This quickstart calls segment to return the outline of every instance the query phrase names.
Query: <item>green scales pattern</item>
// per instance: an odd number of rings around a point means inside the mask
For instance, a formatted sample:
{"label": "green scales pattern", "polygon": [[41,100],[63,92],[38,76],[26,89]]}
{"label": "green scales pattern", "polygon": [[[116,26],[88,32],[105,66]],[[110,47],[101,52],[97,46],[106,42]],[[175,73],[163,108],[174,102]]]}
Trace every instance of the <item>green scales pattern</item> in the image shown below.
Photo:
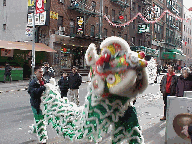
{"label": "green scales pattern", "polygon": [[142,136],[140,126],[139,126],[135,108],[127,105],[129,99],[128,97],[124,97],[113,95],[107,98],[102,98],[98,97],[92,93],[91,83],[88,88],[88,93],[85,102],[84,106],[77,107],[75,103],[69,102],[67,98],[60,98],[60,95],[57,89],[51,88],[45,92],[42,98],[42,102],[41,107],[44,117],[49,124],[51,123],[53,127],[57,132],[57,133],[65,138],[68,137],[72,140],[85,140],[98,142],[101,138],[101,136],[105,136],[105,134],[109,132],[110,125],[112,125],[112,144],[116,144],[121,142],[125,140],[131,144],[143,144],[144,140]]}

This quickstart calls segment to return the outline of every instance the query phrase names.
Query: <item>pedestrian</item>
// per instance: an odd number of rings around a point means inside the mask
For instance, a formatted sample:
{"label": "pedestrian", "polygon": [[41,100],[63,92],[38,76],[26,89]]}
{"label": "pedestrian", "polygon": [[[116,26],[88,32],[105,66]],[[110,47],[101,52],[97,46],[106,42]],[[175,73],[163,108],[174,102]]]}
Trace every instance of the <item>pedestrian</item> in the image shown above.
{"label": "pedestrian", "polygon": [[176,89],[176,96],[181,97],[183,97],[184,91],[192,91],[192,74],[190,73],[190,69],[188,67],[184,67],[181,71],[182,72],[180,76],[178,77],[178,81]]}
{"label": "pedestrian", "polygon": [[166,120],[166,116],[167,102],[167,96],[175,96],[176,92],[177,80],[177,76],[175,75],[174,68],[173,66],[169,65],[168,68],[168,73],[165,75],[163,77],[161,81],[160,88],[161,93],[163,94],[164,106],[164,117],[159,120]]}
{"label": "pedestrian", "polygon": [[73,66],[72,71],[72,72],[69,76],[69,84],[71,99],[72,102],[76,102],[77,106],[78,106],[80,105],[79,100],[79,86],[80,86],[82,82],[82,78],[80,74],[78,73],[77,68]]}
{"label": "pedestrian", "polygon": [[11,71],[12,69],[10,65],[8,64],[10,63],[6,63],[5,67],[4,80],[3,82],[5,83],[7,78],[7,76],[11,84],[12,79],[11,76]]}
{"label": "pedestrian", "polygon": [[43,76],[47,84],[48,83],[49,83],[50,78],[55,76],[55,72],[53,68],[49,66],[49,63],[48,62],[44,62],[43,70],[44,74]]}
{"label": "pedestrian", "polygon": [[157,75],[160,75],[161,71],[161,66],[158,62],[157,69]]}
{"label": "pedestrian", "polygon": [[66,72],[62,72],[62,75],[59,81],[58,82],[59,87],[61,92],[61,98],[66,97],[67,97],[67,93],[69,88],[69,84],[67,74]]}
{"label": "pedestrian", "polygon": [[44,119],[44,115],[42,114],[42,110],[40,109],[41,97],[46,88],[44,85],[45,84],[45,80],[43,78],[43,70],[41,66],[35,66],[34,70],[35,76],[35,78],[30,81],[29,85],[28,92],[30,95],[30,101],[32,110],[34,115],[35,123],[35,124],[29,127],[31,128],[29,132],[29,133],[34,134],[36,134],[40,143],[46,143],[46,141],[48,138],[46,128],[46,124]]}

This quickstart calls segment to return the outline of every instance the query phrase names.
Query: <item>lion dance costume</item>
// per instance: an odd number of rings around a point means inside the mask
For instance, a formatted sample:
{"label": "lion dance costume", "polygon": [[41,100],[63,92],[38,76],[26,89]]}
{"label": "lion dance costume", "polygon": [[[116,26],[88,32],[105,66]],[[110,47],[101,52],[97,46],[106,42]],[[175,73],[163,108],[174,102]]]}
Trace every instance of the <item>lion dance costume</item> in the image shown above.
{"label": "lion dance costume", "polygon": [[100,44],[101,51],[101,55],[97,55],[95,44],[90,44],[85,55],[87,64],[91,66],[90,71],[91,82],[88,87],[88,93],[85,99],[85,104],[78,108],[75,103],[69,102],[67,98],[61,99],[59,91],[55,85],[56,83],[54,79],[51,79],[50,83],[46,84],[46,90],[44,94],[41,98],[42,100],[41,107],[44,117],[48,124],[52,124],[57,133],[65,138],[68,137],[72,140],[85,140],[97,142],[102,140],[102,137],[109,132],[109,128],[111,127],[111,143],[116,144],[122,142],[133,144],[139,143],[143,144],[144,142],[134,106],[132,105],[131,100],[136,97],[136,95],[143,92],[148,85],[148,77],[145,70],[147,63],[144,59],[145,55],[143,52],[137,53],[131,51],[127,42],[121,38],[117,37],[108,37]]}

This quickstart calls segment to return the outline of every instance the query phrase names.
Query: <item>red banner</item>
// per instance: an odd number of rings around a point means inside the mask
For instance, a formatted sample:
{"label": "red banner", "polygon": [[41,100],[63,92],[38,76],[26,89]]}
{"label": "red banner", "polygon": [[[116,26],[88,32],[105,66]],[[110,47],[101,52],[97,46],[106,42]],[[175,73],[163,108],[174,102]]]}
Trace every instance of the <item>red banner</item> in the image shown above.
{"label": "red banner", "polygon": [[36,0],[36,14],[44,12],[44,0]]}

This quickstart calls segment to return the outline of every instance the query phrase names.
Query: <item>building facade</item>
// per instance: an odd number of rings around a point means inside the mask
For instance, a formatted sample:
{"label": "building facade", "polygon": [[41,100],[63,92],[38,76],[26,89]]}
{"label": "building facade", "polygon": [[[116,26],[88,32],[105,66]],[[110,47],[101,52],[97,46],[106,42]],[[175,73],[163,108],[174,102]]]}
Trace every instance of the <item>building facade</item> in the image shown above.
{"label": "building facade", "polygon": [[191,46],[192,42],[191,44],[192,38],[192,21],[191,16],[192,18],[192,13],[189,11],[184,7],[184,11],[183,16],[185,20],[183,22],[183,38],[182,49],[184,53],[186,56],[186,58],[184,62],[183,61],[183,65],[184,63],[188,66],[191,66],[192,64],[192,44]]}
{"label": "building facade", "polygon": [[[183,33],[182,24],[183,26],[182,21],[176,18],[168,13],[166,13],[166,15],[158,22],[152,25],[152,48],[160,50],[159,51],[159,57],[157,58],[158,62],[162,65],[167,64],[171,64],[180,65],[182,61],[184,58],[184,56],[181,50],[182,46],[182,31]],[[153,5],[155,14],[155,18],[158,18],[165,10],[169,10],[171,13],[180,18],[183,18],[183,0],[176,0],[178,1],[172,0],[153,0]],[[178,51],[176,50],[179,49]]]}
{"label": "building facade", "polygon": [[27,11],[27,1],[25,0],[19,0],[15,1],[9,0],[0,0],[0,36],[0,40],[13,41],[22,41],[31,40],[31,38],[26,36],[25,34],[27,23],[27,15],[26,17]]}

